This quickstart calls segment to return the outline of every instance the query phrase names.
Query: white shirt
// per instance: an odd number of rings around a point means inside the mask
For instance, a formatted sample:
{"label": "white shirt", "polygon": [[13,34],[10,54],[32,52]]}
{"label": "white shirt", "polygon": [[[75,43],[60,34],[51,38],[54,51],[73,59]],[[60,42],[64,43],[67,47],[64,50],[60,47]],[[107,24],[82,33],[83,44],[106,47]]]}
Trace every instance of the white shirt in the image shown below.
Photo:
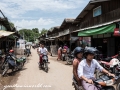
{"label": "white shirt", "polygon": [[38,50],[40,53],[40,48],[42,47],[39,47]]}
{"label": "white shirt", "polygon": [[47,55],[48,50],[44,47],[45,48],[39,48],[40,53],[43,54]]}
{"label": "white shirt", "polygon": [[94,59],[92,60],[91,65],[91,66],[88,65],[86,61],[86,59],[83,60],[79,63],[77,73],[78,71],[78,77],[81,78],[79,77],[84,76],[89,79],[92,78],[94,78],[94,74],[96,68],[97,69],[101,71],[103,70],[103,67]]}

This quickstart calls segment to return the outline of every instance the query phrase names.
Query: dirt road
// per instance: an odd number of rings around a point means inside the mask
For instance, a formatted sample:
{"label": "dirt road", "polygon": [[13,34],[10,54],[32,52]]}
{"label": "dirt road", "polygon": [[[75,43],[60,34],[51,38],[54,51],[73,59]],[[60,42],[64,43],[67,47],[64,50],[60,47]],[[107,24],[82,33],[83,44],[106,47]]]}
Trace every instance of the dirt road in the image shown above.
{"label": "dirt road", "polygon": [[[25,66],[23,71],[20,71],[20,74],[17,81],[16,82],[16,83],[11,84],[13,85],[17,85],[12,87],[15,87],[14,90],[74,90],[73,86],[72,85],[72,67],[70,66],[68,66],[62,63],[55,61],[56,58],[54,57],[49,56],[50,65],[49,63],[48,67],[49,65],[49,69],[48,73],[44,72],[43,70],[39,70],[38,66],[38,62],[39,58],[36,52],[37,51],[32,49],[32,56],[29,57],[29,61],[28,62]],[[8,90],[11,88],[7,88],[4,90]]]}

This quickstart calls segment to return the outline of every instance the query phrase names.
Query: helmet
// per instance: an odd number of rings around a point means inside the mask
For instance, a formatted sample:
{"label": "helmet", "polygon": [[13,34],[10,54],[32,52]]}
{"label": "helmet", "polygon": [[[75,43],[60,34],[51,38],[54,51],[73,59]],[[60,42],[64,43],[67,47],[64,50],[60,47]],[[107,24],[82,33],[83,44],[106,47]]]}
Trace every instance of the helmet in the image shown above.
{"label": "helmet", "polygon": [[86,47],[84,53],[85,54],[91,54],[95,55],[97,51],[98,53],[98,51],[96,48],[92,47]]}
{"label": "helmet", "polygon": [[12,50],[9,50],[9,53],[14,53],[14,50],[10,49]]}
{"label": "helmet", "polygon": [[73,52],[74,56],[77,57],[77,54],[81,52],[84,52],[84,49],[81,47],[76,47]]}

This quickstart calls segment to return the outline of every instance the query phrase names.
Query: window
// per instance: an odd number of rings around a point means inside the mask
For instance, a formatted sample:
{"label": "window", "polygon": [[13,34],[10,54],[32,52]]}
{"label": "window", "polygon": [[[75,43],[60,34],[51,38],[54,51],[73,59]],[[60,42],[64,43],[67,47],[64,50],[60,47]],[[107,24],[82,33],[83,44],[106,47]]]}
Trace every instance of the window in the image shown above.
{"label": "window", "polygon": [[93,10],[93,17],[94,17],[98,16],[102,14],[101,7],[100,5],[99,7],[98,7],[94,9]]}

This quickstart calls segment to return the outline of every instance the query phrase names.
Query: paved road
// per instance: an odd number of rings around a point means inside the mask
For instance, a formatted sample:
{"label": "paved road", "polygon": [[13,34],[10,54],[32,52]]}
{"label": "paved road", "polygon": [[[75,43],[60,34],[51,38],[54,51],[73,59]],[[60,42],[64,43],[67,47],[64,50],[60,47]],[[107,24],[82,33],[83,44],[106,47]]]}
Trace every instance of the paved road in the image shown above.
{"label": "paved road", "polygon": [[[39,58],[36,52],[37,51],[32,49],[32,56],[29,57],[29,61],[28,62],[25,66],[23,71],[20,71],[20,74],[16,83],[12,84],[15,85],[15,84],[19,87],[14,88],[14,90],[74,90],[73,86],[72,85],[72,67],[70,66],[68,66],[62,63],[55,61],[56,57],[53,57],[49,56],[49,62],[50,60],[49,69],[48,73],[44,72],[43,70],[39,70],[38,65],[38,60]],[[30,88],[29,86],[34,86]],[[37,86],[39,87],[35,87],[35,85]],[[20,87],[21,86],[23,87]]]}

